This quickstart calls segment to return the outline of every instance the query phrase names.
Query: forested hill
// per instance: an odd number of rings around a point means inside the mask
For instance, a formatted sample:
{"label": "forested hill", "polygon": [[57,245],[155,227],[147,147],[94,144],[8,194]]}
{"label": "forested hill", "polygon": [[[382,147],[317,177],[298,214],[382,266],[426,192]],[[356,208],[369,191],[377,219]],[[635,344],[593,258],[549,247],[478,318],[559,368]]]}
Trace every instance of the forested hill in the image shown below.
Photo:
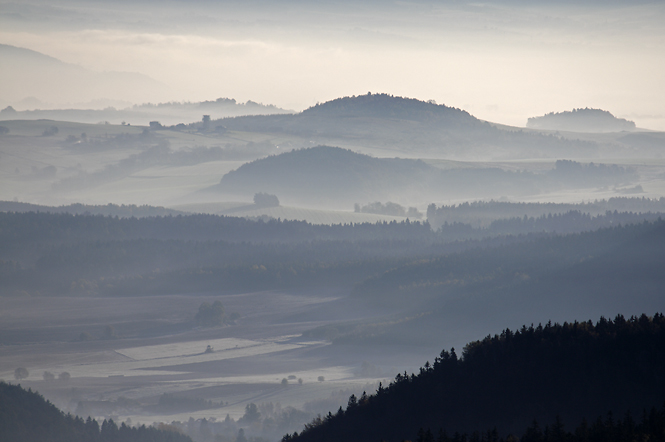
{"label": "forested hill", "polygon": [[215,121],[230,130],[295,135],[345,147],[371,147],[392,151],[416,152],[464,158],[482,156],[494,157],[504,155],[532,155],[552,157],[590,157],[595,155],[599,147],[596,143],[516,130],[504,130],[474,117],[467,112],[456,108],[410,98],[398,97],[386,94],[368,94],[340,98],[316,105],[298,114],[225,118]]}
{"label": "forested hill", "polygon": [[[662,405],[665,398],[665,317],[660,313],[651,318],[644,315],[627,319],[619,315],[613,321],[602,318],[594,325],[592,321],[532,326],[513,331],[507,329],[501,333],[466,345],[459,359],[454,350],[441,352],[431,365],[427,362],[417,375],[399,374],[389,386],[381,386],[375,394],[358,398],[351,396],[347,409],[314,421],[297,437],[287,436],[283,439],[304,442],[344,441],[349,442],[414,440],[421,427],[437,434],[441,428],[449,434],[497,429],[491,440],[498,440],[497,434],[522,436],[525,429],[535,420],[542,426],[551,424],[562,433],[562,422],[577,425],[585,418],[591,421],[610,412],[619,418],[629,411],[635,416],[641,416],[645,409]],[[541,441],[564,441],[549,430]],[[601,440],[624,441],[614,429],[612,436]],[[654,440],[663,441],[663,421],[660,434],[654,434]],[[527,432],[522,441],[537,440]],[[462,440],[457,434],[452,440]]]}
{"label": "forested hill", "polygon": [[10,442],[192,442],[189,437],[174,431],[143,426],[136,428],[128,427],[123,422],[119,428],[112,420],[102,422],[101,427],[98,422],[90,418],[84,421],[83,418],[66,415],[36,392],[28,391],[18,386],[0,382],[0,440]]}
{"label": "forested hill", "polygon": [[580,108],[558,113],[552,112],[540,117],[528,118],[527,127],[537,129],[570,131],[583,132],[615,132],[635,130],[636,126],[634,122],[616,117],[609,112],[601,109]]}
{"label": "forested hill", "polygon": [[486,124],[474,117],[464,110],[437,104],[430,101],[426,102],[411,98],[397,97],[386,94],[373,94],[369,93],[365,95],[340,98],[318,104],[303,111],[301,115],[308,116],[331,117],[363,117],[397,119],[442,124],[448,127],[465,127],[470,128],[479,127]]}
{"label": "forested hill", "polygon": [[417,182],[437,177],[441,171],[419,160],[391,158],[376,158],[354,152],[350,150],[328,146],[318,146],[311,148],[297,150],[257,160],[247,163],[223,176],[216,190],[249,195],[268,190],[282,196],[317,202],[347,201],[347,206],[356,200],[386,199],[392,193],[408,190]]}
{"label": "forested hill", "polygon": [[337,147],[321,145],[273,155],[247,163],[223,176],[219,184],[211,187],[206,190],[248,197],[259,192],[269,191],[292,204],[335,204],[347,207],[358,201],[374,201],[395,198],[405,201],[421,201],[425,199],[456,198],[496,198],[502,195],[523,195],[550,191],[573,187],[583,188],[627,184],[636,180],[638,175],[634,169],[615,165],[585,164],[567,160],[557,160],[554,169],[541,173],[533,173],[526,171],[509,171],[494,167],[440,169],[421,160],[398,158],[378,158]]}

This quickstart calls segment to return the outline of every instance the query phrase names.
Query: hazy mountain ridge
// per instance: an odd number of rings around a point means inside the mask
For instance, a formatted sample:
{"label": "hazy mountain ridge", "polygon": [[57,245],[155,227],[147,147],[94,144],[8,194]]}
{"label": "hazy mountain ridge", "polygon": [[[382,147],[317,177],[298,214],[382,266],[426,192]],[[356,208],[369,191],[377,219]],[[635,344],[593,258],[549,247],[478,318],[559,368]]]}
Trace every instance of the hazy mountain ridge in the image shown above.
{"label": "hazy mountain ridge", "polygon": [[262,116],[240,117],[220,120],[219,123],[230,129],[248,132],[279,133],[315,138],[320,144],[333,144],[352,148],[372,147],[393,152],[442,156],[450,158],[537,157],[560,157],[568,154],[591,157],[597,155],[600,146],[594,142],[517,130],[504,130],[477,119],[465,111],[429,102],[383,94],[367,94],[358,96],[340,98],[314,106],[298,114],[277,116]]}
{"label": "hazy mountain ridge", "polygon": [[115,90],[114,99],[137,101],[151,101],[165,92],[166,86],[159,82],[145,75],[132,72],[94,72],[77,65],[69,64],[52,57],[27,49],[4,45],[0,45],[0,61],[1,59],[0,79],[6,86],[2,99],[9,103],[27,98],[22,91],[30,91],[30,95],[47,102],[68,103],[74,101],[86,101],[107,97],[110,90]]}
{"label": "hazy mountain ridge", "polygon": [[432,101],[426,102],[412,98],[398,97],[386,94],[373,94],[369,93],[365,95],[338,98],[313,106],[303,111],[301,115],[308,116],[312,115],[331,118],[338,117],[345,118],[364,117],[401,120],[410,120],[425,123],[441,125],[445,127],[454,127],[481,128],[485,123],[463,110],[443,105],[439,105]]}
{"label": "hazy mountain ridge", "polygon": [[21,110],[17,111],[7,108],[0,112],[0,120],[26,120],[49,119],[59,121],[90,123],[108,122],[112,124],[128,123],[128,124],[148,126],[151,121],[156,121],[164,125],[190,124],[202,120],[203,114],[215,119],[234,116],[255,115],[288,114],[292,112],[273,105],[267,105],[250,101],[239,103],[234,99],[220,98],[214,101],[188,102],[144,103],[123,108],[119,107],[107,106],[102,109],[78,108],[56,109],[49,109],[47,103],[44,109]]}
{"label": "hazy mountain ridge", "polygon": [[219,185],[208,190],[245,196],[264,191],[276,192],[281,199],[315,204],[343,204],[349,206],[358,201],[384,200],[394,198],[421,203],[425,200],[450,197],[481,198],[499,197],[506,194],[517,195],[534,194],[553,189],[581,187],[594,187],[629,183],[639,177],[634,170],[614,165],[587,165],[565,160],[556,162],[554,169],[545,173],[513,172],[491,167],[442,170],[418,160],[397,158],[375,158],[345,149],[327,146],[319,146],[274,155],[247,163],[223,176]]}
{"label": "hazy mountain ridge", "polygon": [[555,130],[578,132],[610,132],[631,131],[637,129],[634,122],[616,117],[609,112],[601,109],[580,108],[556,113],[552,112],[540,117],[533,117],[528,119],[527,123],[527,127],[532,129]]}

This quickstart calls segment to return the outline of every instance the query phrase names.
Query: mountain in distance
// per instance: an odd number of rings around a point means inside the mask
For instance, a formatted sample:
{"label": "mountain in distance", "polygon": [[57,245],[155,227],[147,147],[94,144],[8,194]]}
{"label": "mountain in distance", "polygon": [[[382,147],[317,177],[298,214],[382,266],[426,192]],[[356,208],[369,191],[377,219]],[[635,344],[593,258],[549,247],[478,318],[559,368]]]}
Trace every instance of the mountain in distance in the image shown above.
{"label": "mountain in distance", "polygon": [[334,145],[360,150],[368,148],[414,157],[423,156],[463,159],[476,159],[581,156],[592,157],[598,154],[598,145],[593,142],[568,139],[521,130],[505,130],[476,118],[465,111],[440,104],[384,94],[369,94],[340,98],[316,105],[297,114],[290,115],[254,116],[224,119],[217,122],[232,130],[251,132],[259,132],[302,137],[320,144]]}
{"label": "mountain in distance", "polygon": [[479,129],[487,124],[463,110],[438,104],[433,101],[423,101],[411,98],[397,97],[386,94],[373,94],[369,93],[365,95],[340,98],[318,104],[303,111],[302,115],[306,117],[315,116],[330,118],[375,118],[411,121],[453,128]]}
{"label": "mountain in distance", "polygon": [[8,45],[0,44],[0,80],[4,86],[0,100],[8,105],[24,99],[29,96],[44,102],[61,103],[83,102],[108,97],[111,93],[114,99],[133,102],[142,101],[154,101],[168,92],[166,85],[140,73],[111,71],[103,72],[94,72],[77,65],[67,63],[33,50]]}
{"label": "mountain in distance", "polygon": [[601,109],[585,108],[581,108],[557,113],[551,112],[542,116],[529,118],[527,122],[527,127],[533,129],[596,133],[630,131],[635,130],[636,126],[634,122],[616,117],[609,112]]}
{"label": "mountain in distance", "polygon": [[[190,123],[202,121],[203,116],[208,115],[212,120],[226,117],[250,115],[266,115],[291,113],[292,111],[283,109],[271,104],[266,105],[249,100],[243,104],[231,98],[216,98],[218,99],[198,102],[182,102],[146,103],[123,107],[101,106],[94,108],[86,108],[86,104],[74,105],[74,108],[62,109],[39,108],[31,110],[16,111],[12,106],[0,111],[0,120],[34,120],[45,119],[93,124],[101,122],[108,122],[112,124],[128,123],[132,125],[141,125],[148,126],[152,121],[156,121],[165,126],[171,126],[183,123]],[[39,106],[41,102],[32,100],[22,100],[23,103],[32,101],[35,107]],[[97,103],[87,103],[93,106]],[[103,103],[104,99],[97,102]]]}
{"label": "mountain in distance", "polygon": [[458,167],[445,170],[431,165],[421,160],[400,158],[378,158],[337,147],[318,146],[295,150],[249,162],[223,176],[219,184],[203,190],[246,199],[259,192],[266,192],[277,195],[279,199],[294,205],[329,205],[348,209],[355,203],[364,203],[384,200],[399,201],[407,205],[427,204],[432,201],[443,198],[499,198],[503,196],[521,196],[572,187],[585,188],[612,185],[636,179],[636,174],[631,170],[617,166],[585,165],[571,161],[558,161],[555,168],[545,173],[515,172],[493,167]]}
{"label": "mountain in distance", "polygon": [[268,192],[291,204],[330,205],[348,209],[358,202],[362,203],[383,200],[399,200],[409,204],[419,204],[431,200],[434,196],[451,195],[463,195],[468,197],[497,196],[508,193],[522,193],[533,189],[535,176],[527,173],[514,173],[495,168],[441,170],[420,160],[399,158],[377,158],[338,147],[319,146],[311,148],[299,149],[249,162],[223,176],[219,184],[205,190],[247,198],[259,192]]}
{"label": "mountain in distance", "polygon": [[342,203],[342,206],[351,207],[354,202],[375,199],[386,199],[391,192],[397,189],[408,190],[412,183],[424,180],[438,170],[420,160],[375,158],[345,149],[327,146],[317,147],[295,150],[261,159],[247,163],[223,176],[219,184],[210,190],[239,195],[249,196],[259,192],[268,191],[287,201],[295,199],[303,202],[327,204]]}

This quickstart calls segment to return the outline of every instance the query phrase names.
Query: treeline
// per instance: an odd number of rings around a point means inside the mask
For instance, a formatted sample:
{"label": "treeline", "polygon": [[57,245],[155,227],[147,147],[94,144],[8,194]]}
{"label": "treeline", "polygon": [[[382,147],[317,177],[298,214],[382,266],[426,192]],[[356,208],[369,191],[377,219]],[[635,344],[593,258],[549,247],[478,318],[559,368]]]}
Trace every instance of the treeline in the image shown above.
{"label": "treeline", "polygon": [[45,213],[0,213],[0,272],[3,282],[0,292],[4,295],[88,295],[92,294],[125,295],[160,293],[185,293],[215,289],[224,292],[243,290],[262,290],[305,286],[313,284],[326,285],[352,284],[396,264],[402,258],[432,253],[429,249],[436,236],[426,223],[400,222],[345,225],[313,225],[305,222],[272,220],[266,222],[230,217],[207,215],[139,218],[125,218]]}
{"label": "treeline", "polygon": [[502,235],[516,235],[537,232],[553,232],[563,234],[590,231],[615,226],[640,223],[646,221],[651,222],[656,221],[665,216],[665,212],[643,213],[608,211],[604,214],[596,216],[576,210],[566,212],[543,215],[536,217],[518,217],[494,220],[487,228],[474,229],[471,224],[455,223],[451,224],[445,223],[439,228],[439,234],[447,239],[456,234],[461,236],[476,237]]}
{"label": "treeline", "polygon": [[56,206],[47,206],[28,203],[9,201],[0,201],[0,212],[15,212],[19,213],[30,212],[65,213],[76,215],[97,215],[110,216],[124,218],[134,217],[138,218],[160,216],[165,216],[184,215],[184,212],[159,206],[139,205],[119,205],[110,203],[106,205],[90,205],[78,203],[68,205]]}
{"label": "treeline", "polygon": [[535,203],[491,201],[483,201],[467,202],[456,205],[448,205],[437,206],[431,203],[427,209],[427,219],[433,229],[437,229],[446,222],[450,224],[454,223],[471,224],[475,227],[487,227],[495,220],[528,216],[527,217],[531,218],[577,211],[594,216],[611,212],[656,213],[665,212],[665,196],[658,199],[631,197],[615,197],[610,199],[583,203]]}
{"label": "treeline", "polygon": [[416,207],[408,207],[408,209],[396,203],[390,201],[384,204],[379,201],[360,206],[358,203],[354,204],[354,212],[359,213],[368,213],[395,216],[406,217],[416,220],[423,218],[423,214],[418,211]]}
{"label": "treeline", "polygon": [[[417,434],[416,442],[624,442],[647,441],[660,442],[665,441],[665,408],[660,409],[653,407],[649,410],[644,409],[641,420],[636,420],[629,411],[624,415],[615,417],[612,412],[607,413],[606,418],[601,416],[590,422],[585,419],[572,431],[567,431],[561,417],[557,416],[552,424],[541,428],[536,420],[527,428],[521,432],[521,437],[510,434],[505,438],[500,437],[496,429],[483,432],[478,432],[449,435],[445,430],[440,429],[437,436],[429,429],[425,430],[421,428]],[[292,440],[292,436],[284,436],[283,442]]]}
{"label": "treeline", "polygon": [[0,439],[4,441],[39,442],[193,442],[190,438],[177,431],[172,431],[166,427],[159,428],[142,426],[135,428],[128,426],[124,423],[119,426],[112,420],[104,420],[101,425],[95,420],[88,417],[86,421],[80,417],[64,413],[37,393],[30,390],[26,391],[18,385],[11,385],[0,381]]}
{"label": "treeline", "polygon": [[20,245],[24,247],[28,244],[39,243],[59,244],[82,241],[102,241],[140,239],[219,240],[237,242],[278,242],[324,240],[405,240],[432,239],[434,235],[427,223],[409,221],[327,225],[315,225],[304,221],[270,220],[266,221],[216,215],[161,216],[145,218],[126,218],[74,215],[63,213],[20,213],[0,212],[0,250]]}
{"label": "treeline", "polygon": [[[374,395],[350,396],[347,408],[316,419],[299,434],[287,436],[282,440],[325,442],[343,440],[351,442],[372,440],[397,441],[416,438],[419,429],[444,429],[443,441],[454,440],[462,442],[462,433],[477,434],[478,429],[495,428],[488,440],[498,440],[498,434],[515,434],[526,442],[561,441],[553,437],[564,437],[562,422],[579,422],[586,418],[602,415],[609,410],[618,415],[629,412],[635,415],[663,403],[665,394],[665,317],[658,313],[651,317],[644,315],[625,318],[619,314],[613,321],[602,317],[595,324],[591,321],[531,326],[512,331],[507,329],[501,333],[467,345],[459,358],[454,349],[442,351],[431,364],[427,361],[418,374],[398,374],[388,386],[380,386]],[[596,428],[583,423],[578,437],[585,441],[624,441],[645,440],[618,438],[617,424],[612,420]],[[660,431],[655,440],[662,440],[663,414],[652,412],[643,431]],[[533,424],[534,420],[548,425],[546,434]],[[421,431],[420,440],[434,440],[432,435]],[[591,435],[608,437],[604,439],[591,439]],[[638,434],[635,425],[630,432]]]}

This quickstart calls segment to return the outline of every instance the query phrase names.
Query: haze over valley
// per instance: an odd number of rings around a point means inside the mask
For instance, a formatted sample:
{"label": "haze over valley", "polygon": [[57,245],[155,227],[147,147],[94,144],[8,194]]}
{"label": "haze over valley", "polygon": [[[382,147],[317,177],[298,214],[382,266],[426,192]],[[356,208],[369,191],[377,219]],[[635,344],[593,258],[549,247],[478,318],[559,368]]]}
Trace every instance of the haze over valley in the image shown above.
{"label": "haze over valley", "polygon": [[274,441],[571,442],[662,440],[665,392],[665,295],[665,125],[662,80],[665,8],[658,2],[520,2],[297,3],[291,2],[130,2],[0,2],[0,440],[69,441],[270,442]]}

